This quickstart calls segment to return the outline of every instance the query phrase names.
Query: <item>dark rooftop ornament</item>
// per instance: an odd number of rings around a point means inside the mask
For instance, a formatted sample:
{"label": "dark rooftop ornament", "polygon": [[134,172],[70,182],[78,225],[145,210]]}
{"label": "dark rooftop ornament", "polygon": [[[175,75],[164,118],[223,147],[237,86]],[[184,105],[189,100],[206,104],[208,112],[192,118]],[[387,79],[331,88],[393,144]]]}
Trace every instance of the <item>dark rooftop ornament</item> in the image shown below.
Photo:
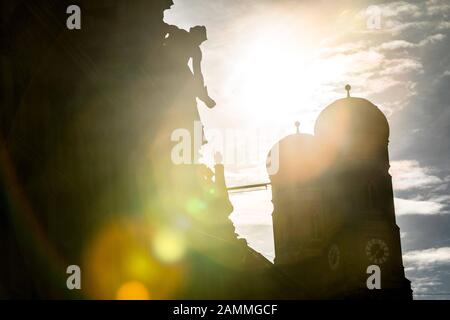
{"label": "dark rooftop ornament", "polygon": [[347,92],[347,98],[350,98],[350,93],[351,87],[348,83],[345,87],[345,89]]}

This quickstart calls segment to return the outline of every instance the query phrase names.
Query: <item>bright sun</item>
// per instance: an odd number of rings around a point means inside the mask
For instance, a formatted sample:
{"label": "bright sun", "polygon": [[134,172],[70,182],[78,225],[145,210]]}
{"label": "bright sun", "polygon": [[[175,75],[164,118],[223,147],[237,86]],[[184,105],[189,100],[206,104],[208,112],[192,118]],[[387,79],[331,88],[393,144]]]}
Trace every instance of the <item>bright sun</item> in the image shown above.
{"label": "bright sun", "polygon": [[318,88],[322,88],[327,85],[331,75],[335,77],[344,71],[338,61],[321,61],[318,57],[319,48],[305,47],[298,30],[286,28],[286,26],[269,25],[265,28],[259,28],[250,41],[243,46],[229,78],[234,88],[233,94],[235,102],[254,114],[257,114],[260,121],[270,121],[280,117],[288,118],[302,116],[302,118],[308,118],[307,114],[317,103]]}
{"label": "bright sun", "polygon": [[291,35],[286,33],[278,34],[274,31],[270,32],[265,31],[261,31],[260,35],[254,37],[253,41],[243,48],[240,58],[236,65],[236,70],[233,78],[240,83],[236,98],[240,100],[242,104],[250,108],[255,108],[260,116],[270,117],[274,107],[278,105],[283,105],[286,109],[296,98],[296,92],[301,85],[301,77],[299,72],[302,68],[303,60],[302,51],[296,42],[290,41]]}

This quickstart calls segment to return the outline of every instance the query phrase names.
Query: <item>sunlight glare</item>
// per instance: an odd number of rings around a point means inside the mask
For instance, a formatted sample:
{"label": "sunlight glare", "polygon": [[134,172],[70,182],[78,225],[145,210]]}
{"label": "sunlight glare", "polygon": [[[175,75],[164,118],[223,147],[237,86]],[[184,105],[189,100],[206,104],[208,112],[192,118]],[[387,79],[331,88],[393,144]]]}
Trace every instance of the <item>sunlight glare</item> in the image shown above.
{"label": "sunlight glare", "polygon": [[318,53],[318,48],[311,48],[305,45],[297,28],[287,25],[274,24],[258,29],[248,44],[243,46],[242,51],[237,57],[234,69],[229,80],[233,89],[233,101],[242,106],[247,113],[258,114],[257,120],[263,122],[283,117],[302,117],[303,121],[311,122],[308,115],[318,106],[316,96],[320,96],[320,89],[327,85],[333,78],[343,75],[347,64],[338,59],[320,60]]}

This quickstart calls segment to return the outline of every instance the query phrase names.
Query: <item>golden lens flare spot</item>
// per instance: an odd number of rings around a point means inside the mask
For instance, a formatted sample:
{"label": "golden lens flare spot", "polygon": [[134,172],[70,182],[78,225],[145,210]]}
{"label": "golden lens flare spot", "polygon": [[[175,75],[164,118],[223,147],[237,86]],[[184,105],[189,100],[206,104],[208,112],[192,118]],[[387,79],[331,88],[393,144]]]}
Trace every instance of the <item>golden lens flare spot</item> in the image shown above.
{"label": "golden lens flare spot", "polygon": [[156,258],[160,260],[161,262],[170,264],[175,263],[181,260],[184,255],[186,250],[186,246],[185,241],[182,235],[178,232],[163,229],[159,231],[155,234],[152,245],[153,252]]}
{"label": "golden lens flare spot", "polygon": [[[134,286],[124,286],[130,281],[140,283],[146,290],[152,300],[169,299],[174,298],[178,290],[183,283],[183,264],[179,263],[175,264],[164,263],[151,252],[151,247],[153,240],[156,235],[154,230],[156,223],[151,224],[147,220],[139,219],[121,219],[112,223],[108,223],[98,229],[95,235],[85,249],[83,265],[84,275],[83,280],[84,292],[89,299],[115,299],[121,297],[132,299],[141,297],[145,298],[144,291],[134,284],[135,289],[126,289]],[[171,250],[172,258],[176,257]]]}
{"label": "golden lens flare spot", "polygon": [[141,251],[139,252],[133,252],[133,254],[130,254],[130,257],[126,259],[127,263],[126,270],[126,272],[134,277],[141,279],[146,279],[152,266],[150,262],[148,257],[145,255],[145,251]]}
{"label": "golden lens flare spot", "polygon": [[141,282],[135,281],[131,281],[125,283],[118,289],[116,297],[117,300],[148,300],[150,299],[150,295],[145,285],[144,286]]}

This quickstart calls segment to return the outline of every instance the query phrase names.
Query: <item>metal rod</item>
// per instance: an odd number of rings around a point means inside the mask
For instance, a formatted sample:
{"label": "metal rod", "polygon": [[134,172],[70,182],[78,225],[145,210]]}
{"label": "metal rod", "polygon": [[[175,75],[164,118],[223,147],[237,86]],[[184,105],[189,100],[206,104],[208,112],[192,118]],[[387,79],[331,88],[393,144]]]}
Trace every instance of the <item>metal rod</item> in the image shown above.
{"label": "metal rod", "polygon": [[260,184],[256,184],[240,186],[231,187],[227,188],[228,191],[239,190],[255,188],[260,187],[265,187],[267,190],[267,186],[271,185],[271,183],[258,183]]}

